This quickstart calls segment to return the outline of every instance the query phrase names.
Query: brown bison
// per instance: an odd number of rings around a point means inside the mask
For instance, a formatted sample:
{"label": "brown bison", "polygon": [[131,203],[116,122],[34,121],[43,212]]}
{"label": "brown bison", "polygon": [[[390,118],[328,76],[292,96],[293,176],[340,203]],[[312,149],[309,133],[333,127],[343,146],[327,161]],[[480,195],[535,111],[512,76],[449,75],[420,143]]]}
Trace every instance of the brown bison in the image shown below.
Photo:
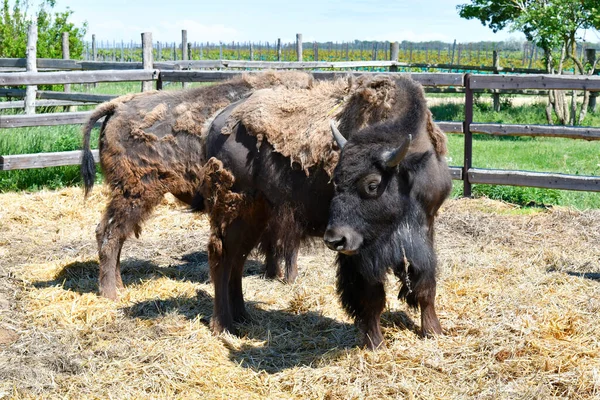
{"label": "brown bison", "polygon": [[[124,241],[133,233],[139,237],[142,222],[150,216],[153,209],[159,204],[165,193],[172,193],[176,198],[198,210],[202,210],[204,201],[198,190],[202,178],[205,159],[202,133],[215,113],[232,103],[245,97],[254,90],[274,86],[295,87],[308,87],[310,77],[305,74],[291,72],[285,73],[268,72],[263,74],[238,78],[216,85],[177,91],[148,92],[124,96],[103,104],[96,108],[83,130],[84,136],[82,165],[81,170],[87,195],[93,187],[95,176],[95,164],[90,148],[90,133],[93,125],[104,116],[99,139],[100,163],[110,190],[110,199],[96,231],[99,254],[99,290],[102,295],[112,299],[117,297],[117,289],[123,287],[120,271],[120,254]],[[267,276],[274,277],[279,274],[279,259],[286,257],[286,279],[291,282],[296,276],[296,248],[285,253],[280,243],[269,235],[277,236],[277,224],[272,224],[270,231],[263,236],[263,248],[267,255]]]}
{"label": "brown bison", "polygon": [[[388,271],[392,271],[403,283],[398,297],[405,298],[409,305],[421,309],[421,328],[424,335],[442,332],[435,310],[436,280],[436,258],[433,245],[434,216],[451,190],[451,178],[444,156],[446,149],[446,137],[434,123],[421,86],[407,77],[362,77],[355,81],[316,82],[308,88],[290,89],[281,87],[256,91],[247,99],[229,106],[213,120],[206,139],[206,162],[202,190],[211,222],[211,234],[208,251],[211,276],[215,290],[214,310],[211,325],[214,332],[234,331],[234,322],[246,319],[241,279],[245,259],[271,221],[281,221],[287,227],[284,248],[293,248],[305,236],[323,236],[326,245],[338,252],[337,288],[343,307],[356,321],[364,337],[364,344],[373,350],[383,343],[379,319],[385,304],[384,282]],[[334,119],[333,132],[338,144],[332,140],[329,123]]]}

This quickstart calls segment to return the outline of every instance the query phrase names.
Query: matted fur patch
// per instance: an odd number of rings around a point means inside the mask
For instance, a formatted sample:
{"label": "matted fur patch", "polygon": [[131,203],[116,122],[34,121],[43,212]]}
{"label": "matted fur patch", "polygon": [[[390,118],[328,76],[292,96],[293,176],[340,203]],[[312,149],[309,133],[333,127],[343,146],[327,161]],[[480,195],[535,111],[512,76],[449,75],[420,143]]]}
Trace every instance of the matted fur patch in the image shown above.
{"label": "matted fur patch", "polygon": [[[298,163],[307,174],[312,166],[321,166],[331,176],[339,157],[339,149],[333,140],[328,120],[334,119],[339,123],[340,131],[347,135],[368,126],[409,114],[413,111],[415,102],[426,108],[424,95],[420,86],[418,93],[414,91],[414,84],[406,85],[410,77],[380,75],[325,81],[317,81],[307,87],[289,87],[279,86],[256,91],[232,112],[221,132],[226,135],[232,133],[239,121],[258,139],[257,147],[265,140],[272,145],[275,151],[289,158],[291,163]],[[423,129],[427,129],[435,150],[439,154],[445,154],[445,136],[433,122],[431,114],[427,109],[426,115],[420,115]]]}

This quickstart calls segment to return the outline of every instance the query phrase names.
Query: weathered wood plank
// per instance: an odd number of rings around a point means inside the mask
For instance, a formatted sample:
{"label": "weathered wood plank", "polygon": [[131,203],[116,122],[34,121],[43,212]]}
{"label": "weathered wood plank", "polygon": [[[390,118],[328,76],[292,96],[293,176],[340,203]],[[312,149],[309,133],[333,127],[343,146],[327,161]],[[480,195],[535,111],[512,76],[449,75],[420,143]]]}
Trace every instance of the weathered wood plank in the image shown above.
{"label": "weathered wood plank", "polygon": [[555,89],[600,90],[600,76],[572,75],[552,75],[542,74],[520,75],[482,75],[474,74],[469,76],[470,84],[472,89]]}
{"label": "weathered wood plank", "polygon": [[58,125],[81,124],[85,123],[91,114],[91,110],[87,112],[61,113],[51,113],[35,115],[20,115],[0,116],[0,129],[37,126],[53,126]]}
{"label": "weathered wood plank", "polygon": [[447,133],[463,133],[463,123],[461,122],[452,122],[436,121],[437,126],[439,126],[441,130]]}
{"label": "weathered wood plank", "polygon": [[225,66],[221,60],[187,60],[185,61],[168,61],[154,62],[153,65],[155,69],[165,70],[170,71],[174,70],[191,69],[214,68],[224,68]]}
{"label": "weathered wood plank", "polygon": [[[189,81],[196,82],[208,82],[225,80],[236,76],[240,76],[243,72],[233,71],[161,71],[161,77],[162,81],[179,82]],[[423,85],[448,86],[462,85],[464,77],[463,74],[425,73],[405,73]],[[357,72],[353,71],[341,72],[319,71],[312,71],[313,76],[317,79],[329,79],[342,78],[351,75],[377,75],[396,74],[398,73],[380,72]],[[244,74],[253,74],[260,73],[259,71],[245,71]]]}
{"label": "weathered wood plank", "polygon": [[[36,100],[34,104],[35,107],[49,107],[64,106],[62,107],[71,106],[94,105],[98,104],[96,103],[80,102],[76,101],[52,100]],[[23,109],[25,106],[25,102],[22,100],[18,100],[14,101],[0,102],[0,110],[9,109]]]}
{"label": "weathered wood plank", "polygon": [[[52,99],[68,101],[86,102],[97,103],[108,101],[118,97],[117,95],[105,95],[82,93],[75,93],[71,92],[69,93],[50,91],[37,91],[37,99]],[[24,97],[25,91],[21,89],[12,89],[0,88],[0,97],[10,96],[11,97]]]}
{"label": "weathered wood plank", "polygon": [[238,76],[240,76],[244,73],[253,73],[250,71],[245,72],[237,71],[197,71],[192,70],[188,71],[161,71],[160,75],[162,82],[210,82],[226,80]]}
{"label": "weathered wood plank", "polygon": [[158,77],[159,70],[125,70],[123,71],[113,70],[107,71],[84,71],[62,72],[27,73],[0,73],[0,85],[14,86],[19,85],[32,85],[53,84],[76,83],[112,82],[131,81],[145,81],[156,80]]}
{"label": "weathered wood plank", "polygon": [[471,132],[488,134],[496,136],[530,136],[553,137],[559,137],[575,139],[594,140],[600,140],[600,128],[590,127],[573,127],[542,125],[492,124],[472,123],[470,127]]}
{"label": "weathered wood plank", "polygon": [[449,167],[449,168],[452,180],[462,180],[462,167],[452,166]]}
{"label": "weathered wood plank", "polygon": [[555,189],[600,192],[600,176],[585,176],[550,173],[523,171],[502,170],[480,169],[471,168],[468,172],[470,182],[476,184],[490,184],[501,185],[522,186]]}
{"label": "weathered wood plank", "polygon": [[114,61],[110,62],[100,61],[80,61],[79,63],[80,69],[88,71],[97,70],[138,70],[143,69],[142,62],[118,62]]}
{"label": "weathered wood plank", "polygon": [[[73,165],[78,165],[81,163],[82,151],[76,149],[76,151],[30,154],[16,155],[0,156],[0,170],[9,170],[26,169]],[[99,155],[98,150],[92,150],[95,162],[99,162]]]}

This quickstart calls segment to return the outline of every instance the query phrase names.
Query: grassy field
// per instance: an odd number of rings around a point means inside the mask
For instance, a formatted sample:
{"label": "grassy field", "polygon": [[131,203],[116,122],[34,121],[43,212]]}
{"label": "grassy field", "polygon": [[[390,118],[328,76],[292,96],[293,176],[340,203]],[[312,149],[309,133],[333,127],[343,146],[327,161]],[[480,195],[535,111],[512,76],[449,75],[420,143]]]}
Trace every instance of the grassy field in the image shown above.
{"label": "grassy field", "polygon": [[[474,141],[474,167],[486,168],[514,169],[588,175],[598,175],[600,171],[600,142],[591,142],[563,139],[541,138],[497,138],[477,134]],[[5,155],[80,149],[81,135],[79,126],[57,126],[0,130],[0,154]],[[567,205],[582,209],[600,208],[600,196],[595,193],[576,192],[503,186],[474,185],[475,196],[485,196],[521,205],[547,206],[552,205]],[[43,187],[52,189],[79,184],[78,166],[14,171],[0,171],[0,192],[20,190],[37,190]],[[494,112],[488,99],[482,96],[477,103],[474,112],[474,122],[546,124],[543,104],[512,105],[518,100],[512,96],[503,97],[503,106],[501,112]],[[462,95],[435,95],[436,103],[430,107],[437,121],[461,121],[464,116],[464,106],[456,101],[462,99]],[[88,89],[93,93],[104,94],[117,94],[139,91],[140,84],[136,82],[99,84]],[[463,159],[463,135],[449,135],[449,164],[460,167]],[[585,126],[600,126],[600,113],[586,116]],[[455,181],[453,196],[459,196],[462,190],[462,182]],[[169,90],[181,88],[180,83],[165,86]],[[86,91],[85,85],[74,85],[74,90]],[[91,142],[94,148],[97,144],[97,129]]]}

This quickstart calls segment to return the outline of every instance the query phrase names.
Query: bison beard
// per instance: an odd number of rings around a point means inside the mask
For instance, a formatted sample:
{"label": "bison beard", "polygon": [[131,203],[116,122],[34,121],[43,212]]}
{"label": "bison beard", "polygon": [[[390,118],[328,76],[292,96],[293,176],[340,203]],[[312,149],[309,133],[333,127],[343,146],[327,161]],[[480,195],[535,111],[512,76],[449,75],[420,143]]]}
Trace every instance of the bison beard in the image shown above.
{"label": "bison beard", "polygon": [[426,219],[423,210],[416,207],[405,211],[400,220],[393,224],[397,227],[390,232],[383,232],[371,243],[365,243],[357,254],[352,255],[338,254],[337,289],[343,307],[350,316],[354,317],[361,331],[365,335],[363,343],[373,349],[379,347],[383,341],[380,325],[380,317],[385,305],[385,284],[387,272],[391,271],[401,280],[402,284],[398,297],[405,300],[412,308],[426,310],[422,315],[422,330],[423,334],[442,333],[434,309],[436,279],[436,258],[430,238],[425,234]]}

